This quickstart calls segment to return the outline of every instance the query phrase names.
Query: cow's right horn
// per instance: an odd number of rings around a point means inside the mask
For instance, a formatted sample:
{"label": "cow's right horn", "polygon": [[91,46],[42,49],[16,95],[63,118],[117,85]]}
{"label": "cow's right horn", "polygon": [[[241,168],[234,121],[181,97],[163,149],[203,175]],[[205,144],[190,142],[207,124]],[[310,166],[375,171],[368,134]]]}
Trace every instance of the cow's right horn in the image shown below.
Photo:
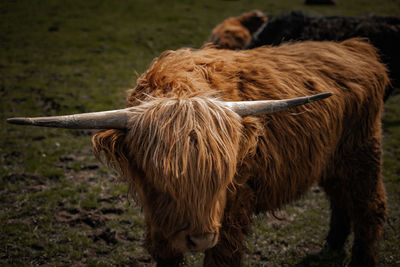
{"label": "cow's right horn", "polygon": [[60,116],[40,117],[21,117],[11,118],[7,119],[7,122],[12,124],[27,125],[39,126],[46,127],[65,128],[76,129],[126,129],[127,122],[131,114],[129,107],[124,109],[106,111],[87,113]]}

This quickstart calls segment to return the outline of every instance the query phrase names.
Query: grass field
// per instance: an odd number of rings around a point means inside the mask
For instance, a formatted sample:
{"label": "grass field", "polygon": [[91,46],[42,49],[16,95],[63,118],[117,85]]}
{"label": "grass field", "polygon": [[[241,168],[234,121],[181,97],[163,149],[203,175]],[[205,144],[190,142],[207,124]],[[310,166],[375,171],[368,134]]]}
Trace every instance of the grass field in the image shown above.
{"label": "grass field", "polygon": [[[140,209],[128,198],[126,185],[116,183],[116,174],[95,161],[91,151],[90,137],[93,132],[12,126],[5,123],[6,118],[16,116],[34,116],[55,115],[120,108],[124,106],[125,90],[134,86],[137,76],[148,67],[152,59],[165,50],[183,47],[200,47],[208,38],[212,28],[225,18],[256,8],[272,15],[291,10],[302,10],[318,15],[331,15],[335,14],[359,16],[374,13],[384,15],[400,15],[400,0],[337,0],[337,6],[305,6],[302,0],[196,1],[186,0],[88,1],[14,1],[2,0],[0,4],[0,240],[0,266],[31,266],[36,265],[59,266],[146,266],[151,264],[151,258],[142,247],[143,223]],[[333,255],[322,250],[328,229],[329,206],[323,193],[316,186],[304,199],[289,206],[279,214],[281,221],[261,215],[255,219],[253,231],[247,242],[250,252],[245,258],[245,266],[341,266],[349,263],[350,243],[344,253]],[[383,239],[379,244],[380,266],[400,266],[400,94],[391,97],[385,105],[384,124],[384,177],[390,212]],[[187,260],[189,266],[201,265],[201,255],[190,255]]]}

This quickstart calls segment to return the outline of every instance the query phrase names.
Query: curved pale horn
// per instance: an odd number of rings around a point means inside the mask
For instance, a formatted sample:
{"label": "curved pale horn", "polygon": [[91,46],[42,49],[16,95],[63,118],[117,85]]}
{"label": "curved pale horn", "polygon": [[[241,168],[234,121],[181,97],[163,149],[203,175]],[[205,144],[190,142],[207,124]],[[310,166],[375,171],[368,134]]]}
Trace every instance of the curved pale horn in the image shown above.
{"label": "curved pale horn", "polygon": [[247,101],[227,102],[223,102],[225,106],[229,108],[237,113],[241,116],[259,115],[272,113],[292,108],[297,106],[324,99],[332,95],[332,93],[328,92],[326,93],[322,93],[310,96],[289,99],[279,100],[267,100]]}
{"label": "curved pale horn", "polygon": [[130,108],[123,109],[88,113],[75,114],[71,115],[60,116],[40,117],[28,118],[30,117],[23,117],[11,118],[7,119],[7,122],[12,124],[27,125],[39,126],[48,127],[65,128],[76,129],[126,129],[126,125],[131,113],[130,112]]}

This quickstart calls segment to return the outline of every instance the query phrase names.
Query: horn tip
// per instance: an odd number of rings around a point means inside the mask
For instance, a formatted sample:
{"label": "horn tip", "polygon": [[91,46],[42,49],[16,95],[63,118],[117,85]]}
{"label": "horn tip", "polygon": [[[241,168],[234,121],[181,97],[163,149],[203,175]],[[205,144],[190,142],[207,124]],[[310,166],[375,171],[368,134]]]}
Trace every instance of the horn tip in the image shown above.
{"label": "horn tip", "polygon": [[12,124],[23,125],[27,125],[32,124],[30,120],[28,119],[30,118],[19,117],[15,117],[17,118],[10,118],[6,119],[6,122]]}
{"label": "horn tip", "polygon": [[312,96],[311,96],[310,100],[311,102],[321,100],[329,97],[333,95],[333,93],[331,92],[324,92],[326,93],[322,93]]}

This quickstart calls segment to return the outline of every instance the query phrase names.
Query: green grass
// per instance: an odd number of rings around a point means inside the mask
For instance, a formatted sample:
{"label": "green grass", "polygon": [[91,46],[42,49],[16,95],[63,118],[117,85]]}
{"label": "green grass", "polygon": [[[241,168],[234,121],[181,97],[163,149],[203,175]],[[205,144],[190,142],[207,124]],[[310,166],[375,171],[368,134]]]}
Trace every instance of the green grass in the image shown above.
{"label": "green grass", "polygon": [[[365,15],[371,13],[386,15],[400,15],[400,2],[388,0],[381,1],[365,0],[339,1],[337,6],[305,6],[301,0],[199,1],[184,0],[164,1],[147,0],[125,1],[0,1],[0,225],[0,266],[28,266],[42,264],[57,266],[85,265],[90,266],[104,266],[136,264],[142,266],[149,264],[149,256],[142,246],[144,224],[140,210],[127,196],[127,186],[117,183],[113,171],[100,166],[90,152],[90,132],[13,126],[5,123],[6,117],[54,115],[119,108],[124,106],[125,90],[134,86],[137,75],[146,70],[152,59],[165,50],[183,47],[200,47],[208,38],[212,28],[225,18],[256,8],[272,15],[291,10],[303,10],[316,15]],[[245,259],[245,266],[280,266],[284,265],[313,266],[334,266],[349,262],[350,248],[347,244],[345,255],[334,255],[321,252],[328,229],[329,208],[322,192],[312,191],[303,199],[284,210],[284,221],[277,223],[263,215],[255,219],[253,231],[247,242],[251,252]],[[382,266],[400,266],[400,193],[400,94],[391,98],[385,106],[384,125],[384,175],[390,213],[384,236],[378,247]],[[188,256],[188,265],[201,265],[201,255]]]}

